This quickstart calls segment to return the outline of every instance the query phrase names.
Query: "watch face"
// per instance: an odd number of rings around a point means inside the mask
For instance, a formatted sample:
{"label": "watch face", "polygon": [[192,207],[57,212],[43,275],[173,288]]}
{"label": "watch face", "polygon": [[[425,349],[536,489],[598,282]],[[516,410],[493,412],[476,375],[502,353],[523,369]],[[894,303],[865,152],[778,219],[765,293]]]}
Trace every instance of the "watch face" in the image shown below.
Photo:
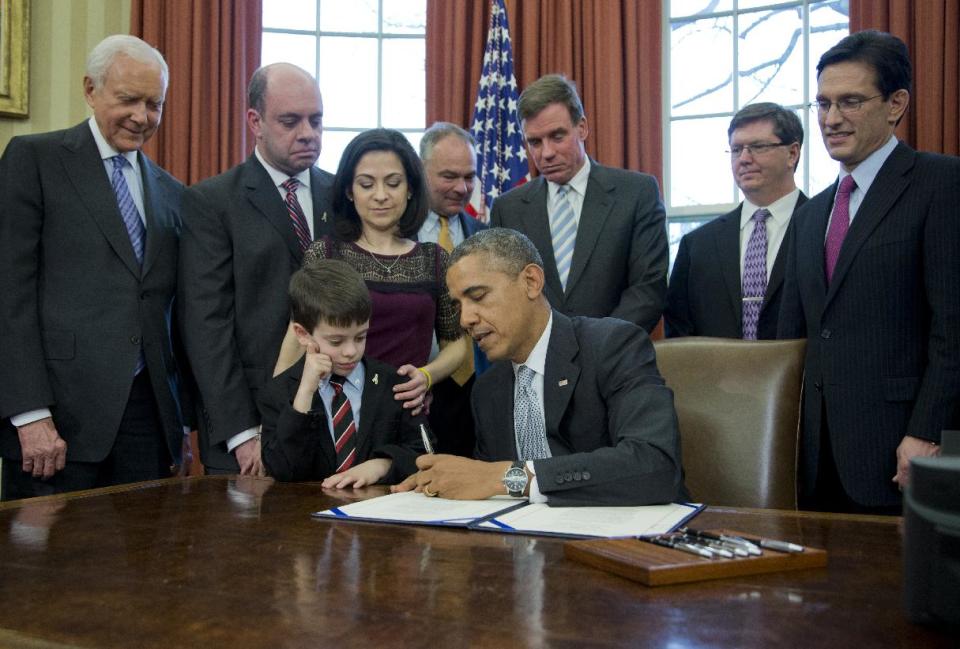
{"label": "watch face", "polygon": [[503,479],[503,483],[509,493],[512,495],[516,492],[522,493],[526,487],[528,480],[525,470],[522,468],[513,467],[506,472]]}

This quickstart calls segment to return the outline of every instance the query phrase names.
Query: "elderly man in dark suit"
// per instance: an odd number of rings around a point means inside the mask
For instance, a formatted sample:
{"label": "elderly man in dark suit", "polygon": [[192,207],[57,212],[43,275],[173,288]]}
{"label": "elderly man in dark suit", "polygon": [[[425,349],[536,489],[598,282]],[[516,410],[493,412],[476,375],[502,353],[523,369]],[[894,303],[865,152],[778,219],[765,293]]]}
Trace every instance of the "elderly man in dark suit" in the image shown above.
{"label": "elderly man in dark suit", "polygon": [[4,498],[26,497],[164,477],[181,462],[182,420],[176,396],[178,370],[171,344],[170,320],[175,290],[181,185],[139,151],[159,126],[168,80],[168,68],[160,52],[133,36],[109,36],[89,54],[83,90],[94,117],[68,130],[15,138],[8,144],[0,164],[0,366],[0,449],[4,458]]}
{"label": "elderly man in dark suit", "polygon": [[[488,226],[466,213],[465,208],[471,197],[476,179],[476,161],[475,142],[471,134],[455,124],[438,121],[426,130],[420,142],[420,157],[423,162],[431,209],[418,233],[418,240],[437,243],[449,253],[466,238]],[[460,455],[471,455],[475,444],[472,416],[470,410],[470,396],[476,372],[484,370],[488,362],[474,344],[474,355],[466,361],[449,377],[433,386],[433,399],[429,415],[431,426],[438,436],[438,451]]]}
{"label": "elderly man in dark suit", "polygon": [[664,317],[667,336],[708,336],[751,339],[774,339],[776,335],[786,250],[781,246],[795,210],[807,200],[794,181],[804,136],[802,124],[794,112],[774,103],[759,103],[745,106],[733,116],[728,129],[733,176],[745,199],[738,207],[684,236],[681,240],[670,280]]}
{"label": "elderly man in dark suit", "polygon": [[317,83],[309,74],[291,64],[279,63],[257,69],[250,81],[247,123],[256,138],[256,150],[246,161],[220,175],[198,183],[185,191],[179,285],[183,335],[200,395],[200,454],[207,471],[262,474],[256,392],[272,375],[289,319],[287,288],[290,277],[301,265],[304,251],[314,238],[334,232],[328,194],[333,176],[314,167],[321,149],[323,103]]}
{"label": "elderly man in dark suit", "polygon": [[653,346],[645,332],[636,325],[612,318],[568,317],[552,309],[543,293],[545,282],[542,260],[534,245],[524,235],[508,229],[494,228],[474,234],[453,252],[447,274],[448,289],[461,308],[461,323],[494,364],[478,379],[472,398],[477,438],[477,460],[445,455],[423,455],[416,461],[420,471],[396,488],[458,499],[482,499],[498,494],[529,495],[533,501],[562,505],[637,505],[669,502],[683,496],[680,445],[672,394],[657,371]]}
{"label": "elderly man in dark suit", "polygon": [[540,78],[522,92],[517,108],[529,152],[541,176],[495,199],[491,213],[491,226],[516,229],[531,238],[544,260],[545,294],[552,306],[563,314],[599,317],[611,316],[632,322],[651,332],[661,318],[667,284],[668,250],[664,210],[655,178],[648,175],[603,166],[585,156],[584,143],[590,131],[575,86],[563,76],[551,74]]}
{"label": "elderly man in dark suit", "polygon": [[817,65],[819,126],[829,155],[840,163],[839,180],[802,207],[791,232],[779,328],[781,338],[807,337],[804,420],[801,471],[801,503],[809,509],[898,513],[901,499],[898,489],[907,482],[911,457],[936,454],[941,430],[947,426],[960,389],[960,189],[960,159],[917,152],[896,139],[893,131],[908,107],[912,68],[905,43],[890,34],[870,31],[849,35],[824,54]]}

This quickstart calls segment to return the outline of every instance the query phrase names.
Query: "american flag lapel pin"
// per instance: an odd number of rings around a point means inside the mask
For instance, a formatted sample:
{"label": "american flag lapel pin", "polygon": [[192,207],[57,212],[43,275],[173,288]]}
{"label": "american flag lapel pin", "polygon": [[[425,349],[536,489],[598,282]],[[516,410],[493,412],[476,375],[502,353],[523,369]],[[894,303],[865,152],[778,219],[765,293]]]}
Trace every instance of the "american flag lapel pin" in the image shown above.
{"label": "american flag lapel pin", "polygon": [[565,378],[562,379],[558,381],[560,382],[558,383],[559,387],[563,387],[567,385],[568,385],[568,380]]}
{"label": "american flag lapel pin", "polygon": [[374,385],[378,385],[379,381],[379,375],[375,373],[371,381]]}

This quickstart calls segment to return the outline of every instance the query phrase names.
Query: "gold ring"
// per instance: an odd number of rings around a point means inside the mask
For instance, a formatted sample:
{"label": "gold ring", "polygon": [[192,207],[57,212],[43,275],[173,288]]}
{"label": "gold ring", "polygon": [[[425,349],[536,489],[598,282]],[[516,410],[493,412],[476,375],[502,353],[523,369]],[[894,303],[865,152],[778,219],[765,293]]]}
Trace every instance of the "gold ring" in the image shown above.
{"label": "gold ring", "polygon": [[433,492],[429,490],[425,485],[423,488],[423,492],[426,496],[431,497],[435,497],[439,495],[439,492]]}

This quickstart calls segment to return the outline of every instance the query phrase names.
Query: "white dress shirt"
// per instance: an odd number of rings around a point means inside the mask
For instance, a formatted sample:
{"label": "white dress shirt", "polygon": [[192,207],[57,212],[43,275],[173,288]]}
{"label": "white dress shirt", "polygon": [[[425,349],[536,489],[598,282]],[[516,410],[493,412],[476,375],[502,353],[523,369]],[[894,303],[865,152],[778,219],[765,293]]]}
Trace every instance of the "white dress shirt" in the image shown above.
{"label": "white dress shirt", "polygon": [[740,276],[743,277],[745,256],[749,240],[754,228],[753,214],[759,209],[766,208],[772,215],[765,221],[767,240],[766,273],[769,280],[776,258],[800,194],[799,187],[767,206],[758,206],[745,199],[741,208],[740,227]]}

